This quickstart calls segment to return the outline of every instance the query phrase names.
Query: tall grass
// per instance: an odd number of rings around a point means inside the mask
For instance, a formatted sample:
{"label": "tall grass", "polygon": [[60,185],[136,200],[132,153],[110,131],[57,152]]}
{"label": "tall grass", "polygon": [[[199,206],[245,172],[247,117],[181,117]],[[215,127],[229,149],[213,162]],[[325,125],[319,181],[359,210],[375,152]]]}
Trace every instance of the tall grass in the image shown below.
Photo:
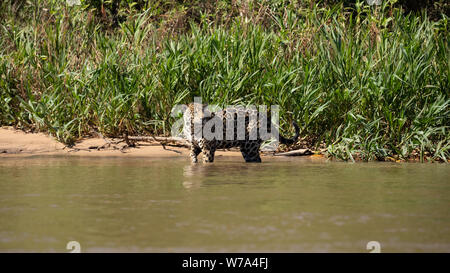
{"label": "tall grass", "polygon": [[327,144],[328,155],[345,160],[374,160],[418,158],[422,160],[447,161],[450,155],[449,40],[448,18],[443,14],[441,20],[431,21],[425,16],[406,15],[386,0],[382,7],[370,7],[359,1],[352,10],[339,5],[328,8],[315,4],[307,7],[259,5],[258,13],[233,17],[225,23],[214,23],[205,17],[199,22],[193,22],[181,33],[167,31],[167,24],[154,23],[152,9],[130,15],[114,29],[105,29],[89,10],[82,7],[68,7],[57,1],[34,0],[27,3],[18,10],[14,0],[1,3],[0,50],[0,124],[49,132],[62,142],[69,144],[84,136],[96,131],[108,136],[120,136],[124,134],[168,134],[174,120],[169,113],[175,104],[191,102],[195,96],[201,96],[204,102],[219,104],[253,104],[280,105],[281,126],[287,130],[292,119],[301,125],[301,133],[312,145]]}

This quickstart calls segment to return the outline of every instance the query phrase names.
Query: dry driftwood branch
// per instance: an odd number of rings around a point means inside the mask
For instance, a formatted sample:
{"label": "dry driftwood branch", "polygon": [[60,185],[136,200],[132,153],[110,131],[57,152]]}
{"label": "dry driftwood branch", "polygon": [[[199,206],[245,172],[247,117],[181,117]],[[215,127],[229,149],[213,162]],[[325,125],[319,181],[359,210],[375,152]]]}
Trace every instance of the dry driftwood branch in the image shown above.
{"label": "dry driftwood branch", "polygon": [[298,150],[288,151],[290,152],[277,153],[273,155],[275,156],[297,156],[310,155],[314,153],[309,149],[299,149]]}
{"label": "dry driftwood branch", "polygon": [[163,145],[169,145],[181,147],[190,147],[188,143],[185,139],[177,137],[168,137],[148,136],[127,136],[128,140],[135,141],[154,142],[152,141],[160,142],[163,147],[165,146]]}

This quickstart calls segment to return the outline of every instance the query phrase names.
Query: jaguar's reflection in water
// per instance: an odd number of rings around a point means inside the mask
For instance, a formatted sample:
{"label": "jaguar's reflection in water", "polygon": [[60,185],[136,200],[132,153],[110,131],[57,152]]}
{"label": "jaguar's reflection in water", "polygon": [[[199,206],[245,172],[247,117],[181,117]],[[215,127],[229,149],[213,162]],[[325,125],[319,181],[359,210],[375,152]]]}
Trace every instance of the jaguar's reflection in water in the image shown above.
{"label": "jaguar's reflection in water", "polygon": [[183,167],[183,173],[184,179],[182,183],[184,188],[189,189],[199,188],[203,186],[210,186],[230,184],[244,184],[249,182],[249,177],[257,178],[259,173],[261,175],[261,170],[268,167],[268,164],[242,164],[242,162],[234,162],[236,159],[232,157],[226,157],[225,162],[220,162],[223,164],[188,164]]}

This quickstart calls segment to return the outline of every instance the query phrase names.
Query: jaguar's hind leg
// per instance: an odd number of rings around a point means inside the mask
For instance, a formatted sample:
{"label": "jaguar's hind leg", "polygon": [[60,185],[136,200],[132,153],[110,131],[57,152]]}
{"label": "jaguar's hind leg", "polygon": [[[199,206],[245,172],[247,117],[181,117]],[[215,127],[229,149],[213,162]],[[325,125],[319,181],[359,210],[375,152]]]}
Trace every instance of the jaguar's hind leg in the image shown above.
{"label": "jaguar's hind leg", "polygon": [[260,147],[260,143],[258,142],[248,142],[240,146],[240,148],[241,152],[246,162],[254,162],[258,163],[261,162],[261,158],[259,153]]}
{"label": "jaguar's hind leg", "polygon": [[198,159],[197,158],[201,151],[202,151],[200,147],[196,145],[192,144],[191,147],[190,155],[192,162],[193,163],[197,163],[198,161]]}

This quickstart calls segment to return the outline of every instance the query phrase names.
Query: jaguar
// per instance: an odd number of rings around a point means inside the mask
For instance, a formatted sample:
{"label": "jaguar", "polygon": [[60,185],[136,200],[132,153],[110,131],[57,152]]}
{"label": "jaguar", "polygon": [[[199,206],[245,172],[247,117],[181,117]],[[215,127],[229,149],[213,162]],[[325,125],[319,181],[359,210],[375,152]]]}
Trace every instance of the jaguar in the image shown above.
{"label": "jaguar", "polygon": [[[183,132],[184,137],[190,145],[190,156],[193,163],[198,163],[198,154],[203,153],[203,163],[214,162],[214,154],[217,149],[226,149],[238,147],[243,157],[246,162],[261,162],[260,152],[260,148],[265,139],[258,132],[267,125],[265,132],[271,131],[267,134],[274,136],[278,131],[273,129],[270,116],[258,118],[260,114],[256,109],[252,109],[240,107],[229,107],[222,110],[214,111],[206,104],[192,103],[187,107],[183,116],[184,121]],[[287,138],[280,135],[278,136],[279,143],[289,145],[295,143],[299,136],[299,127],[294,121],[292,123],[295,129],[295,135],[291,138]],[[207,126],[210,131],[215,137],[205,137],[204,135],[195,133],[203,132]],[[239,131],[238,128],[239,122],[244,125],[243,130]],[[222,137],[216,137],[221,135],[222,133]]]}

